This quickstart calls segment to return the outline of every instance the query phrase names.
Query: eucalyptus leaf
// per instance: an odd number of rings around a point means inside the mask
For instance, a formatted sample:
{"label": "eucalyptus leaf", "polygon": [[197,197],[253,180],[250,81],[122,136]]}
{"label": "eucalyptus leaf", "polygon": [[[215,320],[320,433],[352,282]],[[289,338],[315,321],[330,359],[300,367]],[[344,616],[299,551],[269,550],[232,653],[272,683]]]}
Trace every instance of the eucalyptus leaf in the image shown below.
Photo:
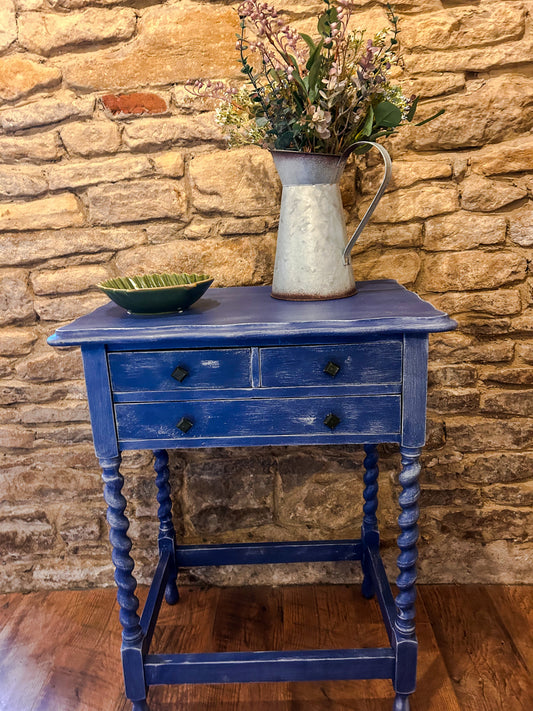
{"label": "eucalyptus leaf", "polygon": [[383,101],[378,103],[374,110],[374,121],[376,126],[382,128],[396,127],[402,122],[402,113],[400,108],[388,101]]}

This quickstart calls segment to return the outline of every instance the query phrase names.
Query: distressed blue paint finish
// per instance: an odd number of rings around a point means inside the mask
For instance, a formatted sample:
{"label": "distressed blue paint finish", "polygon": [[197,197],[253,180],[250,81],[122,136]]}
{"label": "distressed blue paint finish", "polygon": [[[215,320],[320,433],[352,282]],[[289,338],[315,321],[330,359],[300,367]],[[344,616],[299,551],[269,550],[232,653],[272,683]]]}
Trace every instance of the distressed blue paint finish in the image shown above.
{"label": "distressed blue paint finish", "polygon": [[279,652],[245,652],[196,654],[148,655],[145,665],[147,680],[150,685],[174,683],[237,683],[282,681],[335,680],[382,678],[390,678],[394,664],[394,654],[391,648],[370,648],[368,649],[350,649]]}
{"label": "distressed blue paint finish", "polygon": [[[402,345],[400,340],[390,340],[371,343],[346,344],[325,346],[276,347],[260,349],[261,367],[261,387],[326,385],[335,386],[362,384],[388,384],[401,382],[402,354]],[[339,370],[332,375],[324,371],[329,363],[334,364]]]}
{"label": "distressed blue paint finish", "polygon": [[[425,419],[428,333],[453,329],[455,322],[391,280],[359,283],[357,295],[343,300],[295,303],[270,299],[270,287],[214,289],[184,314],[157,318],[133,317],[112,303],[58,330],[49,340],[51,345],[82,345],[83,357],[95,447],[102,466],[123,636],[122,655],[126,693],[136,711],[148,711],[145,692],[151,684],[330,679],[391,678],[396,694],[393,711],[407,711],[416,680],[417,644],[414,625],[419,458],[425,435]],[[390,648],[378,649],[176,655],[149,655],[149,647],[165,592],[168,602],[177,602],[176,566],[256,564],[360,559],[364,570],[363,595],[376,595],[389,637]],[[365,443],[363,520],[360,540],[176,546],[172,516],[167,448],[242,446]],[[140,621],[138,608],[119,463],[121,449],[154,448],[159,523],[159,561]],[[376,445],[379,441],[400,443],[402,461],[399,527],[398,594],[394,600],[380,555],[377,519],[378,465]]]}
{"label": "distressed blue paint finish", "polygon": [[172,505],[170,495],[171,491],[169,481],[170,475],[168,465],[169,460],[167,450],[157,450],[153,452],[155,456],[154,469],[156,473],[157,499],[159,505],[158,514],[160,525],[158,539],[159,555],[169,552],[168,577],[166,585],[165,599],[168,604],[174,604],[180,599],[176,584],[177,570],[175,558],[176,554],[176,536],[172,518]]}
{"label": "distressed blue paint finish", "polygon": [[362,586],[362,595],[368,599],[372,598],[375,593],[369,557],[369,551],[371,546],[379,547],[379,539],[378,522],[376,513],[378,506],[378,453],[375,445],[365,445],[364,450],[366,455],[364,461],[364,481],[365,487],[363,493],[364,502],[363,509],[362,538],[364,545],[364,554],[362,560],[362,567],[364,575]]}
{"label": "distressed blue paint finish", "polygon": [[419,509],[418,504],[420,489],[418,481],[421,467],[419,461],[421,452],[421,448],[409,448],[401,446],[401,455],[402,469],[399,476],[399,481],[402,488],[399,498],[399,502],[402,509],[398,521],[401,532],[398,538],[399,555],[397,559],[397,564],[400,571],[396,581],[399,592],[395,600],[397,611],[395,622],[395,628],[398,635],[396,667],[394,681],[394,687],[397,693],[394,710],[409,709],[407,695],[413,692],[416,686],[417,643],[415,632],[416,571]]}
{"label": "distressed blue paint finish", "polygon": [[362,555],[362,541],[356,539],[331,541],[296,541],[288,543],[276,542],[259,543],[255,544],[183,545],[178,547],[176,557],[178,564],[184,567],[196,567],[216,565],[227,565],[270,564],[333,561],[351,561],[360,560]]}
{"label": "distressed blue paint finish", "polygon": [[49,340],[50,345],[79,345],[91,343],[106,343],[109,350],[140,348],[144,349],[169,347],[173,348],[224,347],[228,342],[233,348],[242,345],[252,346],[340,343],[359,337],[369,338],[381,334],[426,333],[451,330],[455,324],[449,317],[392,280],[382,280],[357,283],[358,294],[345,299],[316,302],[289,302],[271,299],[269,287],[236,287],[221,289],[210,289],[202,299],[182,314],[153,318],[132,316],[115,304],[109,303],[59,329]]}
{"label": "distressed blue paint finish", "polygon": [[[250,387],[250,355],[248,349],[210,349],[206,350],[183,350],[109,353],[109,366],[113,390],[117,392],[156,391],[171,391],[174,397],[180,397],[182,392],[191,389],[208,389]],[[172,377],[172,373],[178,366],[188,373],[181,382]]]}
{"label": "distressed blue paint finish", "polygon": [[[254,444],[256,436],[269,437],[272,444],[287,435],[301,435],[312,439],[316,435],[380,435],[387,441],[387,436],[399,434],[401,421],[401,399],[399,395],[384,395],[337,398],[297,398],[254,400],[211,401],[117,404],[115,409],[119,441],[124,444],[138,440],[172,440],[175,447],[184,446],[198,438],[208,442],[210,438],[216,438],[218,442],[230,446],[237,444],[244,446]],[[324,421],[329,413],[334,413],[340,420],[333,433]],[[185,433],[178,429],[177,425],[184,416],[192,422],[192,427]]]}
{"label": "distressed blue paint finish", "polygon": [[117,585],[117,599],[120,608],[119,619],[123,629],[121,649],[126,691],[127,696],[132,700],[141,701],[146,698],[142,649],[143,633],[137,611],[140,604],[135,594],[136,580],[133,575],[134,561],[130,555],[131,542],[127,534],[129,522],[125,514],[127,502],[122,493],[124,479],[119,470],[120,456],[107,459],[100,457],[100,462],[104,484],[104,497],[107,504],[107,520],[109,527],[109,537],[112,548],[112,558],[115,569],[115,581]]}

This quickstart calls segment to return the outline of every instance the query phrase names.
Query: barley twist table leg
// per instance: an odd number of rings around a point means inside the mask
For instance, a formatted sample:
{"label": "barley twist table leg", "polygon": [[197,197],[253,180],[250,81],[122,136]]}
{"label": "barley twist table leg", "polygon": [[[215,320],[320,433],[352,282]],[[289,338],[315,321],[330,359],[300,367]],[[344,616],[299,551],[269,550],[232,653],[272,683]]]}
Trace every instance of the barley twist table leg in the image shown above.
{"label": "barley twist table leg", "polygon": [[128,534],[129,522],[125,514],[127,502],[122,493],[124,479],[119,470],[121,458],[119,456],[110,458],[101,458],[100,462],[104,484],[104,497],[107,504],[107,519],[109,526],[109,537],[112,547],[112,559],[115,569],[115,581],[117,585],[117,598],[120,610],[119,619],[123,629],[122,638],[122,657],[126,694],[133,703],[133,711],[148,711],[142,654],[143,634],[137,612],[139,603],[135,594],[136,580],[133,575],[134,562],[130,554],[132,545]]}
{"label": "barley twist table leg", "polygon": [[154,468],[156,473],[157,499],[159,504],[158,515],[160,524],[158,540],[160,554],[168,549],[171,553],[169,568],[169,574],[166,586],[165,597],[168,604],[176,604],[180,598],[176,583],[177,575],[177,568],[175,560],[176,537],[172,517],[172,504],[170,495],[169,472],[168,464],[169,458],[166,450],[154,450],[155,459]]}
{"label": "barley twist table leg", "polygon": [[415,688],[416,678],[417,643],[415,633],[416,570],[419,508],[418,503],[420,492],[418,480],[420,472],[420,448],[401,447],[402,469],[399,479],[402,489],[399,498],[399,503],[402,510],[398,520],[401,531],[397,541],[400,553],[396,561],[400,572],[397,578],[398,593],[395,600],[397,611],[395,625],[398,640],[396,677],[394,685],[396,692],[394,711],[409,711],[409,701],[408,696]]}
{"label": "barley twist table leg", "polygon": [[362,540],[363,544],[362,566],[364,575],[362,585],[362,593],[364,597],[369,599],[373,597],[375,593],[374,586],[370,572],[370,566],[367,551],[368,545],[374,545],[379,546],[379,538],[378,523],[376,513],[378,506],[378,477],[379,473],[378,464],[378,455],[376,445],[365,445],[364,449],[366,456],[364,460],[365,473],[363,479],[365,486],[363,493],[365,502],[363,506]]}

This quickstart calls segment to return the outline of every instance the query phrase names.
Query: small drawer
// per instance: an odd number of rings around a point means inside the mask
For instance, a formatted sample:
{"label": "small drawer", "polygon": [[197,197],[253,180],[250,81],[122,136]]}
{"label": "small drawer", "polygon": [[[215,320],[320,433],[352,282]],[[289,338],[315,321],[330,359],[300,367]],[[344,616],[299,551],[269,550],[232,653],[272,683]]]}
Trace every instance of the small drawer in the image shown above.
{"label": "small drawer", "polygon": [[109,353],[108,358],[113,392],[166,391],[177,391],[195,389],[228,388],[250,388],[250,349],[207,349],[200,350],[144,351]]}
{"label": "small drawer", "polygon": [[123,442],[134,441],[174,440],[185,443],[196,439],[235,438],[235,444],[244,439],[253,437],[256,443],[260,437],[279,437],[278,443],[283,444],[282,436],[295,435],[314,437],[318,435],[331,436],[331,442],[338,435],[356,434],[361,435],[391,435],[399,433],[401,417],[401,399],[399,395],[368,396],[319,398],[252,399],[182,402],[119,404],[115,405],[116,418],[119,440]]}
{"label": "small drawer", "polygon": [[325,346],[275,347],[261,349],[261,387],[336,385],[390,384],[401,382],[402,362],[402,345],[401,340],[391,340],[366,343]]}

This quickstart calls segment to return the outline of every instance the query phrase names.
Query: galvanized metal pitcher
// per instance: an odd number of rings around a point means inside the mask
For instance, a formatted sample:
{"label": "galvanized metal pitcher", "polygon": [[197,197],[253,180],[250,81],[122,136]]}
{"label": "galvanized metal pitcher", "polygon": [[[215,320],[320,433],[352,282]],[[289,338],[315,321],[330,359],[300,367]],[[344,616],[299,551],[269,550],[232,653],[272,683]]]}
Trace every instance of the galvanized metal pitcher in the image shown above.
{"label": "galvanized metal pitcher", "polygon": [[[352,248],[374,211],[390,180],[392,170],[390,156],[384,147],[371,141],[360,141],[351,145],[340,155],[317,154],[273,150],[272,155],[283,186],[272,291],[272,297],[288,300],[319,300],[341,298],[353,295],[356,291],[351,261]],[[340,179],[350,154],[360,146],[370,146],[379,150],[385,163],[385,173],[379,189],[352,237],[348,241],[339,184]]]}

